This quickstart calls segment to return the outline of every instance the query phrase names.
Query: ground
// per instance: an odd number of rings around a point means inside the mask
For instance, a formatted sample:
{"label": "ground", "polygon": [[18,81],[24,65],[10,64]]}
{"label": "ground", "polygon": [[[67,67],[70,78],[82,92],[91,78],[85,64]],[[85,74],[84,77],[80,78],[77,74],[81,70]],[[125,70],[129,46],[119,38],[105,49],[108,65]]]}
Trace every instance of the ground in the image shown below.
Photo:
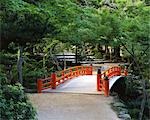
{"label": "ground", "polygon": [[111,108],[111,106],[110,104],[112,100],[112,97],[105,97],[102,95],[81,94],[65,93],[43,93],[41,94],[30,94],[28,95],[31,101],[37,110],[38,114],[38,120],[119,120],[119,119],[116,114]]}

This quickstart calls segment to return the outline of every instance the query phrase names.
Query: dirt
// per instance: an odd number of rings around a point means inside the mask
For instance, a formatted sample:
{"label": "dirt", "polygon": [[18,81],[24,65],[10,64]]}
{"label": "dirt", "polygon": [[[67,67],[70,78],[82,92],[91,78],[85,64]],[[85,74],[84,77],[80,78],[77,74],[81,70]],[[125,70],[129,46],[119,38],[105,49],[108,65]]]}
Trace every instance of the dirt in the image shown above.
{"label": "dirt", "polygon": [[111,108],[110,102],[111,103],[112,101],[112,97],[105,97],[102,95],[98,95],[80,94],[62,93],[43,93],[39,94],[28,94],[30,100],[33,104],[37,110],[38,116],[37,114],[38,120],[119,120],[119,119],[116,114]]}

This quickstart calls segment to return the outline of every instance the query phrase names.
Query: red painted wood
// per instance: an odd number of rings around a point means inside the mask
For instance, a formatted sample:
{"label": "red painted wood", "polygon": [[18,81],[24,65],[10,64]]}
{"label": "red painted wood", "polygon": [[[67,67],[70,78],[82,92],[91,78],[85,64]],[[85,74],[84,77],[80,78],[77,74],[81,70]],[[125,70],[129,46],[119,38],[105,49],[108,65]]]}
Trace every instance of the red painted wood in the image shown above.
{"label": "red painted wood", "polygon": [[41,93],[42,91],[42,80],[40,78],[37,82],[37,85],[38,91],[36,92]]}
{"label": "red painted wood", "polygon": [[56,73],[52,73],[51,75],[52,83],[52,89],[56,89]]}
{"label": "red painted wood", "polygon": [[[38,93],[39,93],[43,92],[41,91],[48,88],[56,89],[56,85],[57,86],[65,82],[66,80],[71,79],[75,77],[77,77],[81,75],[85,75],[87,74],[92,75],[92,66],[88,67],[90,66],[77,66],[75,67],[69,68],[61,71],[55,72],[57,73],[52,73],[51,76],[51,78],[48,78],[43,79],[39,80],[38,79],[37,85]],[[51,83],[50,80],[50,79],[51,79]]]}
{"label": "red painted wood", "polygon": [[[117,66],[110,68],[106,71],[101,74],[102,75],[98,74],[97,77],[97,90],[100,91],[100,90],[104,91],[104,95],[107,96],[109,96],[109,79],[114,76],[120,76],[121,74],[121,67]],[[124,74],[126,77],[128,73],[126,67],[124,70]],[[108,80],[105,80],[106,75],[108,78]]]}

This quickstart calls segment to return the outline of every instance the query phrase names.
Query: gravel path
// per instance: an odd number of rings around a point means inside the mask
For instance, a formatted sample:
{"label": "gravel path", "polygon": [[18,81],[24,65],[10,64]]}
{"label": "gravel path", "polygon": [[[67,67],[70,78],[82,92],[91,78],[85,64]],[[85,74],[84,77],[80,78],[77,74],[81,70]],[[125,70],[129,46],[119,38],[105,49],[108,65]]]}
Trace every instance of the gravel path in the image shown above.
{"label": "gravel path", "polygon": [[41,94],[28,94],[29,98],[37,110],[38,114],[38,120],[119,120],[119,119],[116,114],[111,108],[111,106],[110,104],[112,100],[112,97],[105,97],[102,95],[96,95],[80,94],[62,93],[43,93]]}

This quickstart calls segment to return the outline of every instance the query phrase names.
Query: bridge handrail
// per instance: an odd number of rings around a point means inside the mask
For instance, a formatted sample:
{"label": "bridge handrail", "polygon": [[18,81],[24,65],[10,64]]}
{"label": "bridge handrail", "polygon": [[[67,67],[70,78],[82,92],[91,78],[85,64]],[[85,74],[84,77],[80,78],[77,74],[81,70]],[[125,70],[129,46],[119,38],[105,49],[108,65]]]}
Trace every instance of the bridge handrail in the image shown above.
{"label": "bridge handrail", "polygon": [[39,93],[43,90],[51,87],[52,85],[52,81],[51,77],[47,77],[49,78],[42,79],[38,79],[37,82],[37,92]]}
{"label": "bridge handrail", "polygon": [[76,67],[71,67],[67,69],[59,71],[56,72],[51,74],[50,77],[43,79],[38,79],[37,84],[37,90],[38,88],[37,92],[40,93],[42,92],[42,90],[50,88],[55,89],[57,88],[55,87],[63,83],[67,80],[78,76],[81,75],[92,75],[92,66],[74,66]]}
{"label": "bridge handrail", "polygon": [[101,77],[106,76],[110,78],[113,76],[117,75],[121,75],[121,67],[117,66],[113,66],[113,67],[106,69],[108,70],[103,71],[101,75],[103,76]]}

